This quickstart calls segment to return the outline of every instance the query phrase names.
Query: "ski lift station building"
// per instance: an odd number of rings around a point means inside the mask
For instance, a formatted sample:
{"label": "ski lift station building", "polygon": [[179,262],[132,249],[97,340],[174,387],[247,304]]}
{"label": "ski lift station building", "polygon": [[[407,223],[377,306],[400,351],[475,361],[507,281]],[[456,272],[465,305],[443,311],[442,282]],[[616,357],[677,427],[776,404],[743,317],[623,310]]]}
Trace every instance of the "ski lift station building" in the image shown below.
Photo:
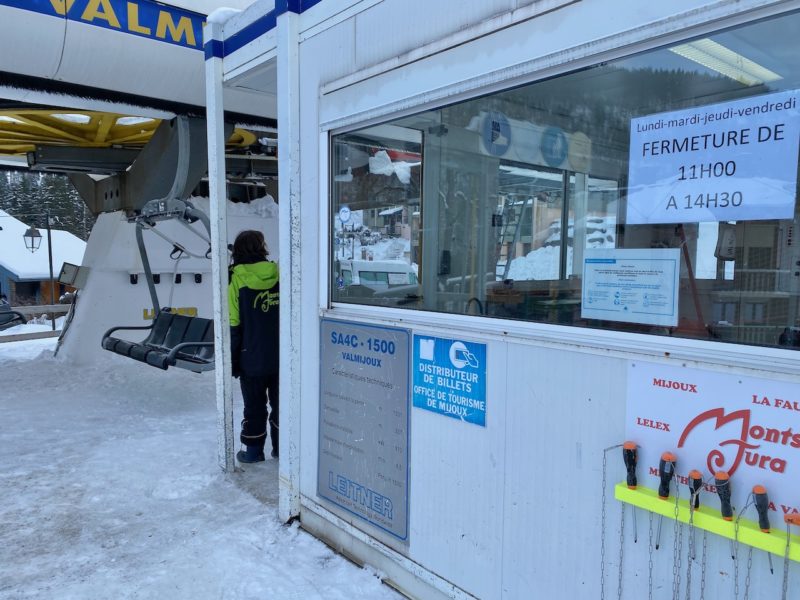
{"label": "ski lift station building", "polygon": [[[359,563],[370,564],[395,588],[412,598],[500,599],[636,597],[797,597],[800,592],[800,250],[797,195],[800,131],[800,0],[544,0],[420,1],[258,0],[198,17],[187,3],[0,0],[4,23],[41,23],[42,42],[5,26],[0,71],[10,74],[0,94],[16,105],[55,106],[148,118],[151,122],[71,118],[69,140],[79,150],[55,156],[32,149],[27,162],[44,170],[73,171],[72,180],[98,218],[83,259],[83,284],[59,352],[84,359],[109,327],[151,319],[164,302],[215,324],[213,364],[206,345],[201,371],[213,365],[220,427],[220,464],[235,469],[227,296],[227,244],[241,228],[262,228],[282,271],[280,513]],[[250,202],[226,202],[233,189],[264,176],[277,147],[277,189]],[[105,335],[105,348],[129,355],[137,345]],[[113,151],[143,135],[136,160]],[[206,173],[208,198],[184,203]],[[352,270],[368,261],[402,263],[402,268]],[[88,174],[111,174],[109,181],[73,173],[76,159]],[[162,217],[188,216],[187,228]],[[267,149],[258,166],[250,149]]]}
{"label": "ski lift station building", "polygon": [[[796,345],[800,255],[795,242],[800,94],[800,2],[759,0],[644,3],[623,0],[432,2],[257,1],[233,16],[213,15],[204,37],[209,115],[220,115],[222,90],[242,89],[276,101],[279,136],[282,302],[282,394],[281,512],[358,561],[373,564],[399,589],[418,598],[596,598],[619,591],[629,597],[703,594],[708,598],[731,598],[745,582],[762,597],[777,597],[798,586],[797,538],[789,537],[788,585],[780,579],[787,539],[783,516],[800,508],[800,385]],[[373,292],[348,286],[337,270],[338,239],[352,217],[399,207],[409,216],[408,261],[418,267],[418,284]],[[637,445],[637,489],[627,487],[622,441]],[[771,533],[760,532],[752,488],[765,486]],[[687,510],[692,469],[702,473],[698,511]],[[222,172],[220,134],[210,140],[210,173]],[[725,490],[732,492],[733,522],[721,515]],[[650,545],[662,520],[658,551]],[[775,575],[770,574],[766,554],[774,554]]]}

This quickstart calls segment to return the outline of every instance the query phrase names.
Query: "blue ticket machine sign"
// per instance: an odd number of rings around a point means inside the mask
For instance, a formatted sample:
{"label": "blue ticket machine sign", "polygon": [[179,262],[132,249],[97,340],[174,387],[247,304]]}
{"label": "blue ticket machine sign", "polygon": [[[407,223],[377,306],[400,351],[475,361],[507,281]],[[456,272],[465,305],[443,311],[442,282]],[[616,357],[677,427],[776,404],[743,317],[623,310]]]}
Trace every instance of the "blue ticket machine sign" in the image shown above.
{"label": "blue ticket machine sign", "polygon": [[471,423],[486,426],[486,344],[414,334],[413,346],[413,406]]}

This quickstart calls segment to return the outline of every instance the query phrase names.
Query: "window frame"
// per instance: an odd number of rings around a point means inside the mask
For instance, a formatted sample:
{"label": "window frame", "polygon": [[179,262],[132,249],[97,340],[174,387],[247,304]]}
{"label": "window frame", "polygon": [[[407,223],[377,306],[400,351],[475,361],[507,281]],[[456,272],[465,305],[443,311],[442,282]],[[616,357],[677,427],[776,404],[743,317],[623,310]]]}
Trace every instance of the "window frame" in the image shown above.
{"label": "window frame", "polygon": [[[451,314],[426,310],[333,301],[331,242],[333,229],[333,141],[336,136],[383,124],[428,110],[433,110],[565,75],[604,63],[671,46],[687,40],[798,11],[798,6],[771,5],[705,20],[700,15],[707,10],[699,11],[696,22],[674,28],[664,35],[648,38],[648,33],[658,31],[660,21],[640,26],[631,40],[631,31],[612,35],[598,42],[582,44],[561,53],[561,61],[542,67],[548,57],[531,60],[521,69],[506,68],[479,74],[466,85],[441,88],[430,94],[387,103],[370,110],[320,122],[320,186],[325,200],[321,218],[326,219],[327,239],[320,239],[320,255],[325,257],[320,275],[320,312],[323,317],[335,313],[338,317],[395,326],[399,323],[447,331],[456,326],[467,335],[556,348],[576,348],[585,353],[626,358],[645,356],[660,360],[676,359],[706,364],[771,372],[785,379],[800,375],[799,350],[660,335],[508,319],[478,315]],[[334,102],[340,87],[329,83],[331,91],[323,95],[323,103]]]}

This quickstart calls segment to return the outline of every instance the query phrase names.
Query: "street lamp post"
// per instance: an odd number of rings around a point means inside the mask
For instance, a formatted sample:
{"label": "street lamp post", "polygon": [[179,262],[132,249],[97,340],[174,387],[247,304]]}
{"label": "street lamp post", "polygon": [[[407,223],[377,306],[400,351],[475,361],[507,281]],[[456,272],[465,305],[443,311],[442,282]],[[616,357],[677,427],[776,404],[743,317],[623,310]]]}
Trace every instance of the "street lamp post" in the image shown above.
{"label": "street lamp post", "polygon": [[[55,285],[53,267],[52,242],[50,213],[49,208],[45,214],[47,220],[46,223],[48,246],[49,272],[50,278],[50,293],[51,305],[55,305]],[[41,244],[41,235],[36,228],[31,227],[23,234],[24,241],[27,249],[33,253],[38,250]],[[55,331],[55,313],[51,311],[51,320],[52,330]]]}

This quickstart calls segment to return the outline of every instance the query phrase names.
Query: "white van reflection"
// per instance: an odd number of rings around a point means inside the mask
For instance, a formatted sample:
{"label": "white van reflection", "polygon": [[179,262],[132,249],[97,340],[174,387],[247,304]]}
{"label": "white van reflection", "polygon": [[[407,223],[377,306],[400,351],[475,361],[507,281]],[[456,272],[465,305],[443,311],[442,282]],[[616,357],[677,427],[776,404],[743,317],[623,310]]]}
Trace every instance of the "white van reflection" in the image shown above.
{"label": "white van reflection", "polygon": [[403,286],[416,286],[418,282],[416,270],[413,265],[399,261],[340,260],[338,269],[340,278],[339,286],[346,288],[353,286],[362,286],[368,288],[374,292],[380,292]]}

